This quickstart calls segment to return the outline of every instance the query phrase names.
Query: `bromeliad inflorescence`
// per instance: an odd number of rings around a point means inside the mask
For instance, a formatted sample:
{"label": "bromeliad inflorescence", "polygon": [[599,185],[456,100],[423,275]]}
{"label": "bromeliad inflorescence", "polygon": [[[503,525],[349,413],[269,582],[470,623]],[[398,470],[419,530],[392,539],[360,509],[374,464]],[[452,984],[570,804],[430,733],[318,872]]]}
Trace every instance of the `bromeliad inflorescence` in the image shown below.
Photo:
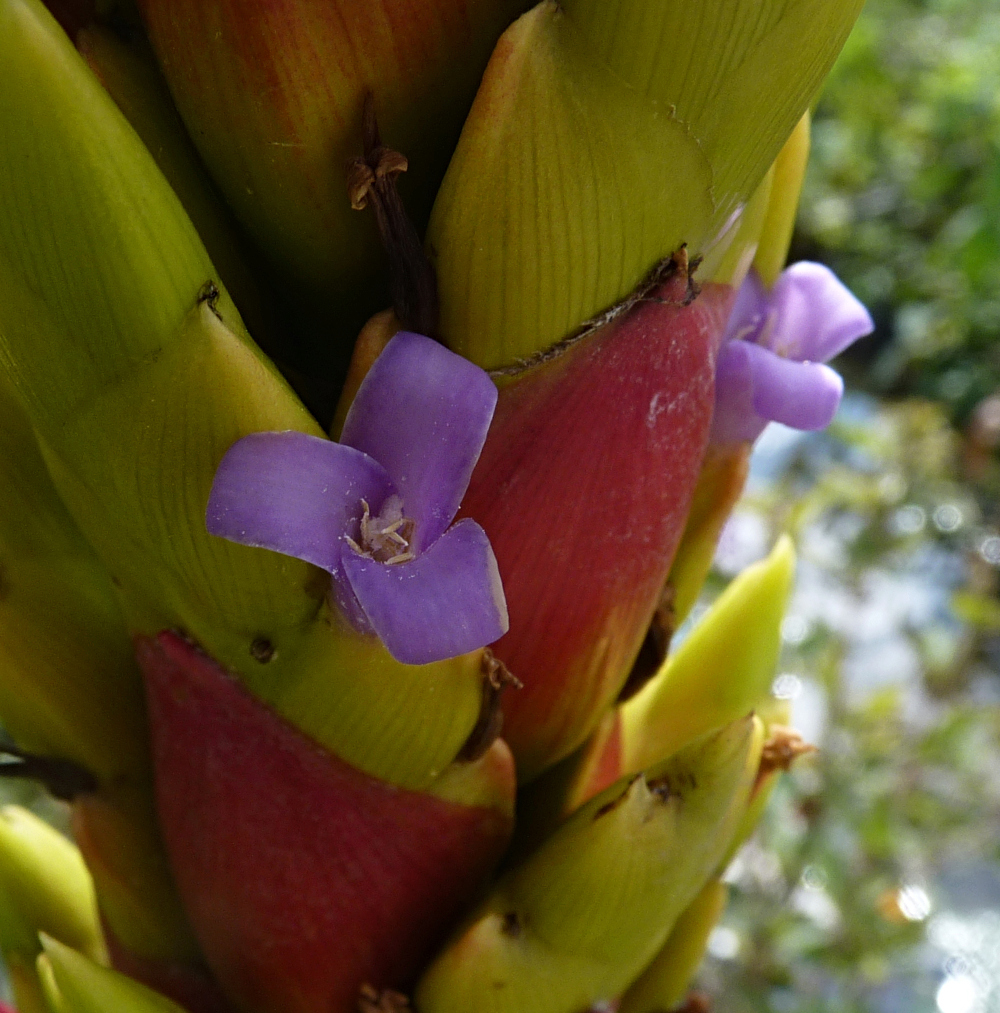
{"label": "bromeliad inflorescence", "polygon": [[[791,134],[807,140],[807,109],[854,21],[861,0],[540,0],[281,0],[143,0],[83,10],[67,35],[39,0],[0,0],[0,552],[5,580],[0,622],[0,718],[19,749],[86,770],[71,794],[75,832],[101,915],[60,884],[58,853],[31,843],[35,872],[13,861],[14,838],[0,834],[0,909],[16,911],[15,931],[0,917],[0,951],[19,969],[17,1007],[54,1013],[372,1013],[413,1003],[418,1013],[577,1013],[609,1002],[623,1013],[656,1013],[680,1002],[724,897],[723,868],[752,827],[768,790],[760,761],[773,730],[789,720],[768,698],[795,558],[787,540],[733,584],[680,650],[662,656],[707,573],[718,532],[741,486],[750,442],[770,418],[810,428],[829,421],[842,387],[825,362],[871,323],[824,269],[799,264],[768,293],[745,270],[768,247],[771,284],[784,260],[805,159],[786,159]],[[374,178],[411,166],[402,188],[437,322],[380,312],[388,289],[371,222],[352,211],[340,166],[361,147]],[[662,636],[654,665],[632,677],[652,622]],[[338,443],[325,437],[344,374],[343,422]],[[376,158],[374,111],[397,158]],[[52,908],[82,918],[88,932],[72,936]],[[666,259],[674,266],[648,291],[641,280]],[[5,888],[7,868],[44,889]],[[500,698],[502,665],[522,686]]]}

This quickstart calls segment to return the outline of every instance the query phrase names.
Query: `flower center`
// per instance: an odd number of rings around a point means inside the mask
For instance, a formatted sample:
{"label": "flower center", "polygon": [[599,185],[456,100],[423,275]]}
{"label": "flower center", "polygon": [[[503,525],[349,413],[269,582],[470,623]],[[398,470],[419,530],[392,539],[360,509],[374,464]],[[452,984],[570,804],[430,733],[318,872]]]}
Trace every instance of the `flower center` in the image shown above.
{"label": "flower center", "polygon": [[793,337],[786,335],[784,342],[776,341],[775,334],[778,323],[778,313],[774,307],[768,309],[763,321],[759,337],[756,339],[756,343],[783,358],[794,359],[793,351],[795,342]]}
{"label": "flower center", "polygon": [[414,526],[413,519],[404,517],[402,498],[392,494],[383,504],[379,513],[372,517],[368,501],[361,500],[363,514],[360,523],[360,544],[349,537],[345,537],[349,545],[360,554],[389,565],[408,562],[416,557],[410,548]]}

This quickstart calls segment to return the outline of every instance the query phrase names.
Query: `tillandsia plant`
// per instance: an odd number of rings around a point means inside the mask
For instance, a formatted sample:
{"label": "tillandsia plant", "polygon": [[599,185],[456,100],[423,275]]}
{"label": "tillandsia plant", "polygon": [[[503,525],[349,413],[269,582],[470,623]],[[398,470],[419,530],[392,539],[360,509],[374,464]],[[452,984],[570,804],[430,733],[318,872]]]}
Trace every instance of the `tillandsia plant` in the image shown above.
{"label": "tillandsia plant", "polygon": [[737,579],[673,651],[670,640],[700,591],[720,529],[742,487],[750,445],[769,420],[815,429],[833,418],[842,383],[824,362],[872,327],[865,309],[819,264],[783,268],[808,147],[808,108],[858,13],[858,0],[562,0],[139,0],[137,4],[0,0],[0,719],[8,733],[0,774],[36,779],[70,806],[75,845],[15,807],[0,813],[0,941],[20,1013],[393,1013],[576,1013],[611,1002],[623,1013],[663,1012],[681,1003],[726,894],[720,875],[752,829],[778,773],[807,748],[770,692],[795,557],[787,537]]}

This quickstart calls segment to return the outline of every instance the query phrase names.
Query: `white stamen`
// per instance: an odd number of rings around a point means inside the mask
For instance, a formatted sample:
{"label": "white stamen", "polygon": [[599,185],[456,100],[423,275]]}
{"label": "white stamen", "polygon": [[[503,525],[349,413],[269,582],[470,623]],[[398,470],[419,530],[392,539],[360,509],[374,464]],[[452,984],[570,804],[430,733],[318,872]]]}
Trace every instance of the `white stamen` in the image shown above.
{"label": "white stamen", "polygon": [[408,562],[414,559],[415,557],[414,553],[410,552],[406,552],[392,557],[385,561],[387,565],[391,565]]}
{"label": "white stamen", "polygon": [[360,555],[370,557],[370,553],[364,551],[360,545],[355,540],[349,536],[345,535],[344,538],[348,545],[356,552]]}
{"label": "white stamen", "polygon": [[403,515],[403,505],[401,497],[393,494],[384,502],[378,515],[373,517],[368,503],[365,499],[360,500],[363,512],[360,522],[361,546],[345,535],[348,544],[362,555],[386,564],[396,564],[408,562],[416,557],[409,550],[413,527],[413,521]]}

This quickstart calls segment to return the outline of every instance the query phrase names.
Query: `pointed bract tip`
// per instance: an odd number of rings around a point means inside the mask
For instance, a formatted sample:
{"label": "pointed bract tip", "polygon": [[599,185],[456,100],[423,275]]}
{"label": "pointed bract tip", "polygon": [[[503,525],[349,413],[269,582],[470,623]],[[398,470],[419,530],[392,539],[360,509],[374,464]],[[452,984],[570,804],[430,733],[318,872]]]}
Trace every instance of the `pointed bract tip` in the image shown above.
{"label": "pointed bract tip", "polygon": [[791,239],[810,150],[811,114],[807,111],[796,126],[774,163],[773,176],[768,205],[753,263],[753,268],[767,288],[775,284],[785,264]]}
{"label": "pointed bract tip", "polygon": [[112,969],[98,965],[74,949],[43,933],[40,938],[43,951],[38,957],[39,974],[47,999],[55,1013],[154,1013],[186,1013],[181,1007],[164,996]]}
{"label": "pointed bract tip", "polygon": [[677,650],[670,655],[657,676],[621,708],[623,727],[623,771],[637,771],[672,753],[696,737],[750,712],[768,696],[780,649],[780,628],[795,573],[795,551],[791,539],[785,534],[766,558],[752,565],[735,578]]}
{"label": "pointed bract tip", "polygon": [[37,934],[42,930],[56,936],[96,959],[107,961],[107,954],[100,927],[93,882],[77,847],[55,829],[21,806],[8,805],[0,811],[0,904],[6,915],[0,922],[0,949],[9,956],[16,955],[32,961],[38,950]]}

